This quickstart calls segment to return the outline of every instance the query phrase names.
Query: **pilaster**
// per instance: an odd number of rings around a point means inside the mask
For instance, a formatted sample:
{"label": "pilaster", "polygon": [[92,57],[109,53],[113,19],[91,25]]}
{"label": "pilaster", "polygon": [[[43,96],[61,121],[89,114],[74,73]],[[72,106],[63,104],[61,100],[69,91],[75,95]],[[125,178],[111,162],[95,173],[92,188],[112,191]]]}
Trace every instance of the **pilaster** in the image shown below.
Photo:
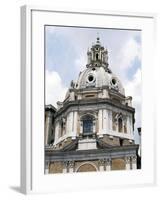
{"label": "pilaster", "polygon": [[137,156],[133,156],[131,159],[131,163],[132,167],[133,170],[137,169]]}
{"label": "pilaster", "polygon": [[77,111],[75,111],[74,114],[73,121],[74,125],[73,130],[73,136],[76,136],[77,134],[77,120],[78,116],[77,115]]}
{"label": "pilaster", "polygon": [[99,110],[98,114],[99,128],[99,132],[98,130],[100,136],[102,134],[103,124],[103,110]]}
{"label": "pilaster", "polygon": [[69,173],[73,173],[74,171],[74,161],[69,161],[68,164],[69,169]]}
{"label": "pilaster", "polygon": [[50,134],[50,129],[52,120],[52,116],[51,113],[47,112],[46,117],[46,119],[45,124],[46,122],[45,127],[46,127],[45,130],[45,145],[49,144],[48,143],[49,138]]}
{"label": "pilaster", "polygon": [[104,171],[105,169],[105,161],[107,160],[103,159],[100,159],[99,162],[99,171]]}
{"label": "pilaster", "polygon": [[111,169],[111,159],[109,158],[110,159],[106,159],[105,162],[105,169],[106,171],[110,171]]}
{"label": "pilaster", "polygon": [[63,164],[63,173],[67,173],[68,166],[68,162],[66,161],[64,161]]}
{"label": "pilaster", "polygon": [[108,119],[107,110],[105,108],[103,111],[103,120],[102,118],[103,122],[103,133],[106,134],[107,132],[107,128],[108,124],[107,117]]}
{"label": "pilaster", "polygon": [[111,132],[112,130],[112,111],[110,110],[108,110],[108,128]]}
{"label": "pilaster", "polygon": [[130,165],[131,161],[130,157],[125,157],[125,168],[126,170],[130,170]]}

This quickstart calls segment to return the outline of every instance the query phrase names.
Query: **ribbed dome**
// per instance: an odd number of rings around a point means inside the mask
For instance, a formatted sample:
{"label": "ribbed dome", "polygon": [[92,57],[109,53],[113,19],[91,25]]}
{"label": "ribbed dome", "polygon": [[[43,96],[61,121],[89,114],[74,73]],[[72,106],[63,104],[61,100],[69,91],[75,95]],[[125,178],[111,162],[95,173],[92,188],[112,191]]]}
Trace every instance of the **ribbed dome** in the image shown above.
{"label": "ribbed dome", "polygon": [[109,86],[107,87],[112,88],[116,90],[123,95],[125,95],[124,89],[120,81],[109,69],[105,69],[104,67],[95,67],[91,68],[91,67],[86,69],[79,75],[78,79],[75,84],[74,88],[79,89],[83,89],[89,87],[95,87],[100,88],[104,86]]}

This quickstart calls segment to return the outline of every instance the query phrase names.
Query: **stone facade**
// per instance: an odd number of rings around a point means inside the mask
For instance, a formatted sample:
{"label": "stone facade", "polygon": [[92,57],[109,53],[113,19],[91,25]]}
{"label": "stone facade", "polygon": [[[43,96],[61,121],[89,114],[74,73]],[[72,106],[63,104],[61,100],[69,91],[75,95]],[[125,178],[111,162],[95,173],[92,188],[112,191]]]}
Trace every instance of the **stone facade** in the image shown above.
{"label": "stone facade", "polygon": [[125,170],[126,168],[126,164],[124,159],[118,158],[120,159],[113,159],[112,162],[111,170]]}
{"label": "stone facade", "polygon": [[108,60],[108,51],[101,44],[98,37],[96,42],[87,53],[88,60],[87,62],[86,69],[80,73],[77,81],[72,81],[65,98],[63,102],[57,102],[57,109],[51,105],[47,105],[45,108],[45,173],[67,173],[91,171],[106,171],[115,170],[136,169],[136,158],[138,149],[138,145],[135,146],[133,130],[135,121],[134,116],[135,110],[132,106],[132,97],[126,97],[124,89],[121,82],[116,75],[114,75],[109,67]]}
{"label": "stone facade", "polygon": [[62,173],[63,171],[63,163],[58,161],[59,162],[51,162],[49,165],[49,173]]}

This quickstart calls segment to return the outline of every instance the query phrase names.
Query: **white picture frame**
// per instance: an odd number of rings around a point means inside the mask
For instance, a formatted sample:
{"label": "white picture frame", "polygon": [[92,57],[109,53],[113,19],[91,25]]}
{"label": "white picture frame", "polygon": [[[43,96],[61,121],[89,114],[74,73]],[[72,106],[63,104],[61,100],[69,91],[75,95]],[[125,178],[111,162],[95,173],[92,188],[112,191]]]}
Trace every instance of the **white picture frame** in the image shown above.
{"label": "white picture frame", "polygon": [[[150,96],[149,91],[155,91],[152,84],[154,81],[154,77],[150,67],[154,69],[155,35],[155,14],[150,14],[114,12],[91,10],[93,11],[83,10],[58,10],[54,8],[49,8],[30,6],[23,6],[21,9],[21,191],[26,194],[33,193],[45,193],[52,192],[73,191],[117,187],[122,187],[148,185],[154,185],[156,181],[155,154],[155,126],[154,117],[155,113],[154,106],[154,99],[152,93]],[[142,32],[142,92],[143,96],[142,101],[142,170],[126,171],[118,171],[107,173],[106,172],[100,173],[71,174],[47,175],[44,174],[44,24],[56,25],[100,27],[131,29],[140,29]]]}

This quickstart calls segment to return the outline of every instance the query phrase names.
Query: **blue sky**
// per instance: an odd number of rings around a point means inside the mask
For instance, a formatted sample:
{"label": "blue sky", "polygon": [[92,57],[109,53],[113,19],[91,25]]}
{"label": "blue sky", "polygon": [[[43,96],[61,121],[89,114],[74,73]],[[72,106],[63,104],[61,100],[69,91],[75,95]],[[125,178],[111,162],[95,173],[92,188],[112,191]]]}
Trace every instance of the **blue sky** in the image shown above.
{"label": "blue sky", "polygon": [[113,73],[117,75],[122,82],[125,88],[125,92],[126,96],[133,96],[133,106],[137,110],[135,115],[136,119],[135,127],[141,126],[141,58],[141,31],[128,30],[124,30],[97,28],[87,28],[48,26],[47,25],[45,30],[46,38],[46,60],[45,64],[46,70],[46,104],[53,104],[55,107],[57,101],[63,101],[66,92],[70,84],[71,80],[76,80],[79,74],[79,72],[85,69],[87,61],[87,51],[96,40],[97,36],[99,35],[101,44],[108,49],[109,62],[109,66]]}

